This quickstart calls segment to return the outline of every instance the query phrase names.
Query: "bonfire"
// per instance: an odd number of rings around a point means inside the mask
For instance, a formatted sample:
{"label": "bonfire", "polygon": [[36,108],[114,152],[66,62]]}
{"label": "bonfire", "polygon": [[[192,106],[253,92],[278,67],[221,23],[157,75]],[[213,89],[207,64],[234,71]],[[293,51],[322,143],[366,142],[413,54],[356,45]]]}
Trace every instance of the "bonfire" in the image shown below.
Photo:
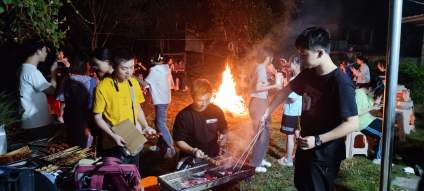
{"label": "bonfire", "polygon": [[230,113],[235,116],[243,116],[247,115],[247,113],[245,103],[242,97],[242,96],[237,95],[236,88],[236,83],[231,72],[231,70],[228,64],[227,64],[222,76],[222,81],[217,92],[215,94],[212,99],[212,103],[213,103],[217,105],[226,112]]}

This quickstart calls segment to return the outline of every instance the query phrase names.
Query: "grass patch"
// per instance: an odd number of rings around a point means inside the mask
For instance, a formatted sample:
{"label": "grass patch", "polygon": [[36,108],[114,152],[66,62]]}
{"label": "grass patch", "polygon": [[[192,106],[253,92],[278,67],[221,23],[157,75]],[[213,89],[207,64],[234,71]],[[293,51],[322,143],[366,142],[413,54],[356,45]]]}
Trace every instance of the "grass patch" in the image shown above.
{"label": "grass patch", "polygon": [[[293,168],[283,167],[277,163],[277,159],[281,157],[285,152],[285,137],[279,131],[279,120],[279,114],[274,114],[270,133],[271,137],[270,144],[267,156],[267,160],[271,161],[273,165],[272,168],[268,168],[268,172],[263,174],[257,174],[247,181],[243,181],[240,185],[241,190],[256,190],[260,191],[277,190],[296,190],[294,186],[293,175],[294,173]],[[379,190],[380,166],[372,163],[373,162],[365,157],[357,156],[344,160],[341,165],[339,175],[336,181],[336,191],[348,191],[365,190],[370,191]],[[424,121],[422,117],[424,113],[424,107],[418,105],[417,114],[418,112],[416,131],[407,136],[407,141],[397,146],[397,152],[406,148],[413,148],[415,151],[417,147],[421,148],[424,143],[424,128],[421,128]],[[392,167],[392,180],[396,177],[414,177],[415,175],[406,174],[402,170],[405,166],[405,162],[402,162]],[[400,152],[406,155],[401,157],[406,160],[415,154],[408,152]],[[392,186],[391,190],[400,191],[407,191],[404,189],[396,186]],[[417,157],[422,155],[418,154]]]}
{"label": "grass patch", "polygon": [[[268,149],[267,158],[273,166],[269,168],[267,173],[254,175],[251,179],[241,182],[239,186],[241,190],[248,191],[252,190],[259,191],[290,191],[295,190],[293,178],[294,170],[295,169],[281,166],[277,163],[277,159],[283,156],[285,152],[285,144],[286,136],[279,132],[281,117],[281,107],[273,113],[273,118],[270,131],[270,144]],[[373,164],[369,159],[359,156],[350,159],[344,160],[341,165],[340,173],[336,182],[336,191],[378,190],[379,186],[380,170],[380,166]],[[422,157],[424,140],[424,105],[419,105],[415,107],[416,109],[416,131],[407,136],[406,142],[396,145],[395,153],[401,156],[402,160],[397,162],[392,169],[392,178],[399,177],[412,177],[415,175],[409,175],[402,172],[402,168],[406,165],[417,164],[417,160],[422,161]],[[171,102],[168,118],[168,125],[171,129],[173,121],[177,112],[191,103],[188,93],[173,92],[173,100],[179,100]],[[227,116],[229,127],[233,127],[252,128],[244,125],[249,122],[249,118],[240,118]],[[150,123],[154,118],[153,107],[147,103],[143,108]],[[171,161],[157,160],[147,156],[141,159],[150,159],[161,164],[152,163],[148,163],[146,169],[151,169],[152,166],[160,166]],[[166,172],[149,172],[143,169],[141,174],[148,175],[158,175]],[[404,189],[394,186],[390,190],[403,191]],[[169,168],[165,168],[170,172]]]}

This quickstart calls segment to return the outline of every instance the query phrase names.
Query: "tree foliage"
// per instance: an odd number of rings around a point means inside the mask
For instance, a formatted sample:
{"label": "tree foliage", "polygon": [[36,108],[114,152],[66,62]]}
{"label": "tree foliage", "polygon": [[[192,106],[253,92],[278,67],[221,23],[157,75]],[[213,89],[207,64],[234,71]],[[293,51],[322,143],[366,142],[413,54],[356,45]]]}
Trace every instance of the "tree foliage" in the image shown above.
{"label": "tree foliage", "polygon": [[11,41],[17,42],[19,43],[27,39],[37,37],[41,38],[50,43],[57,48],[61,45],[65,36],[65,32],[60,30],[59,25],[61,21],[59,19],[59,11],[62,5],[61,0],[3,0],[0,3],[0,43]]}

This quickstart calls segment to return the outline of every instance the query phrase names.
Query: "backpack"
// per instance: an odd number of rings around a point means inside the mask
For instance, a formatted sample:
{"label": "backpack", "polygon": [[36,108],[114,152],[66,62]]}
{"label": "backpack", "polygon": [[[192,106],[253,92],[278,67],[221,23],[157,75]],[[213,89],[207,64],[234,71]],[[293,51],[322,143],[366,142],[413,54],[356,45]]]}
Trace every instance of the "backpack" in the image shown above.
{"label": "backpack", "polygon": [[133,191],[140,190],[139,185],[139,181],[141,177],[138,170],[136,166],[132,164],[121,164],[121,162],[118,158],[110,157],[106,157],[101,160],[102,164],[95,163],[91,165],[78,165],[75,169],[73,178],[75,189],[79,190],[83,189],[108,190],[128,191],[129,190]]}

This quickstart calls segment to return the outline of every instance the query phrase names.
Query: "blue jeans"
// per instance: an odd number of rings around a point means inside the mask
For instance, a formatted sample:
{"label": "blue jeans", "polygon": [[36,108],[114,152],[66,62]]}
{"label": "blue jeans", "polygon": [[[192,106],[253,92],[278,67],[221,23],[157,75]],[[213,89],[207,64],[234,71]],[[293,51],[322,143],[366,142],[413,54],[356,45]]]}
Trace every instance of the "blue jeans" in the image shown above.
{"label": "blue jeans", "polygon": [[158,104],[153,106],[155,106],[155,125],[158,129],[161,134],[163,139],[168,146],[172,148],[174,144],[173,141],[172,137],[168,128],[167,127],[167,118],[168,104]]}

